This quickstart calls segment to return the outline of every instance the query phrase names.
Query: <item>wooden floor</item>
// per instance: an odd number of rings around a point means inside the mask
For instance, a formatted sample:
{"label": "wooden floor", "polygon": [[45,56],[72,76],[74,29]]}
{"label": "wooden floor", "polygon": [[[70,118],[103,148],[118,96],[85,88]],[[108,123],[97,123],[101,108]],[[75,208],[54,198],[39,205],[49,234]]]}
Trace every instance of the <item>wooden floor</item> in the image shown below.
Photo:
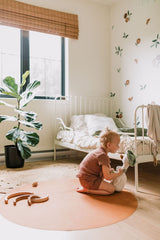
{"label": "wooden floor", "polygon": [[[138,201],[138,207],[136,211],[128,218],[120,222],[106,227],[89,230],[79,231],[61,231],[63,232],[55,231],[46,231],[27,228],[9,222],[0,215],[0,235],[6,240],[11,239],[12,236],[16,236],[15,240],[24,239],[35,239],[33,238],[51,240],[49,239],[64,240],[125,240],[160,240],[160,164],[155,168],[152,163],[146,163],[139,166],[139,182],[140,186],[139,188],[139,192],[135,192],[134,183],[134,169],[130,168],[127,173],[128,181],[126,187],[127,190],[133,193],[136,197]],[[78,167],[79,161],[77,161],[77,169]],[[114,165],[118,164],[115,160]],[[27,171],[24,173],[27,174]]]}

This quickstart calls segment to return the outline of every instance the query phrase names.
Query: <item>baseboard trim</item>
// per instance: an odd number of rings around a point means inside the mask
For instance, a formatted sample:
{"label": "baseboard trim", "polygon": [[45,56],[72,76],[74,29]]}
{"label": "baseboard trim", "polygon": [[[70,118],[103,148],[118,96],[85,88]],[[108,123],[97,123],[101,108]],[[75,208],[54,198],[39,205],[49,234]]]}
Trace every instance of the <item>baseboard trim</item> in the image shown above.
{"label": "baseboard trim", "polygon": [[[32,153],[31,157],[29,159],[25,160],[27,162],[38,161],[53,160],[54,162],[54,151],[52,150],[44,150],[46,151],[42,151],[32,152]],[[75,157],[77,158],[78,156],[78,158],[82,156],[83,158],[84,154],[84,153],[78,151],[78,152],[73,150],[67,149],[57,149],[56,152],[56,160],[71,158],[75,158]],[[0,163],[4,163],[5,161],[5,156],[4,154],[0,154]]]}

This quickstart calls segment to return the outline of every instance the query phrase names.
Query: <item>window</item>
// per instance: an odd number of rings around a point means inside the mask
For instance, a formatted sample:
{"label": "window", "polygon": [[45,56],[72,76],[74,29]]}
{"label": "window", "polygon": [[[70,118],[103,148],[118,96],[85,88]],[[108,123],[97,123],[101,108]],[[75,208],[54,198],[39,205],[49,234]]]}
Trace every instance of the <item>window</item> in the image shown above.
{"label": "window", "polygon": [[31,31],[25,31],[15,28],[3,26],[0,26],[0,36],[1,34],[0,43],[0,79],[1,85],[3,88],[2,79],[7,76],[13,76],[15,79],[20,81],[21,76],[26,70],[30,70],[30,75],[28,81],[33,82],[31,81],[37,80],[41,81],[41,85],[37,94],[36,98],[52,98],[58,95],[65,95],[65,73],[64,57],[65,59],[64,50],[64,38],[59,36]]}
{"label": "window", "polygon": [[[19,29],[2,26],[0,26],[0,70],[0,80],[2,81],[2,79],[9,75],[10,75],[16,78],[17,79],[19,79],[20,75],[20,37],[19,35],[20,31]],[[0,84],[3,85],[2,83]]]}

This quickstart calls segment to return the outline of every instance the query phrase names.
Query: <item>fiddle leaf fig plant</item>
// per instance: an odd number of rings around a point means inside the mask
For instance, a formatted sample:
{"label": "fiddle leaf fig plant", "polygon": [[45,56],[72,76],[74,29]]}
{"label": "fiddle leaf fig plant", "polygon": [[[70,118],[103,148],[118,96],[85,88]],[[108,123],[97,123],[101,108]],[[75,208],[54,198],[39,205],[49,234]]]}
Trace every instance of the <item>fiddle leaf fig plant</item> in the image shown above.
{"label": "fiddle leaf fig plant", "polygon": [[6,137],[9,140],[13,141],[19,151],[21,156],[23,159],[27,159],[31,156],[31,152],[30,147],[32,147],[36,146],[39,142],[39,137],[37,133],[32,131],[26,131],[22,129],[22,126],[24,126],[38,130],[42,129],[42,123],[38,121],[36,121],[37,115],[35,112],[29,111],[25,111],[24,109],[28,104],[34,97],[40,84],[40,81],[35,80],[33,83],[29,83],[24,91],[23,90],[23,86],[25,85],[27,77],[29,76],[29,71],[26,71],[22,76],[22,81],[21,85],[16,84],[16,82],[14,78],[10,76],[6,77],[3,81],[5,88],[0,88],[0,94],[3,94],[11,97],[16,98],[16,105],[9,104],[4,101],[0,100],[0,105],[4,105],[7,107],[13,108],[15,112],[15,116],[0,115],[0,123],[3,121],[11,121],[15,124],[12,129],[7,132]]}

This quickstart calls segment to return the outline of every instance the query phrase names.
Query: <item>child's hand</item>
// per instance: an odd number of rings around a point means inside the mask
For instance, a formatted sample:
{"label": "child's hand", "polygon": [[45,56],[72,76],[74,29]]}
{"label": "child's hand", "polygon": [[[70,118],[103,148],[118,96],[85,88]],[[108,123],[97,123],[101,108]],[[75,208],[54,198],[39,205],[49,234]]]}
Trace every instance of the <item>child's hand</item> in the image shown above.
{"label": "child's hand", "polygon": [[115,171],[114,168],[111,168],[109,172],[112,173],[116,172]]}
{"label": "child's hand", "polygon": [[119,168],[118,170],[119,176],[123,174],[124,170],[123,172],[123,168]]}

